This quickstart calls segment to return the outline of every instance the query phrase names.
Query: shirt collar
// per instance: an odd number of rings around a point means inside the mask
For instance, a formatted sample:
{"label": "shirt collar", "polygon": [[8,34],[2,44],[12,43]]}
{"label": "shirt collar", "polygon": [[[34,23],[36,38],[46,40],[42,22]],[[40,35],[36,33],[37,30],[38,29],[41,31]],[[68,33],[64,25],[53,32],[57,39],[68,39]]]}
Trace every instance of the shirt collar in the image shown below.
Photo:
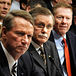
{"label": "shirt collar", "polygon": [[[62,41],[63,37],[58,34],[53,30],[54,31],[52,31],[55,39],[61,39]],[[65,40],[66,38],[66,33],[64,36]]]}
{"label": "shirt collar", "polygon": [[15,61],[14,59],[8,52],[5,48],[2,42],[1,43],[2,47],[5,54],[7,58],[9,66],[9,68],[11,73],[12,67],[16,62],[17,64],[17,60]]}
{"label": "shirt collar", "polygon": [[2,22],[0,22],[0,25],[2,25]]}
{"label": "shirt collar", "polygon": [[[32,45],[37,49],[35,50],[39,50],[40,46],[34,42],[35,41],[32,41]],[[42,45],[41,45],[42,48],[44,46]]]}

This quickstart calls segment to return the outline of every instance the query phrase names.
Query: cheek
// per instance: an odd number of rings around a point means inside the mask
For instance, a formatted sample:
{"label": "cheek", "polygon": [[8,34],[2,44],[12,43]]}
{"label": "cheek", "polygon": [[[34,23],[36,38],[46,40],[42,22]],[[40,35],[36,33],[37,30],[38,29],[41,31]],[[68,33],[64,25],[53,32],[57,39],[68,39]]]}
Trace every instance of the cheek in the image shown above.
{"label": "cheek", "polygon": [[15,45],[15,46],[19,44],[21,41],[22,40],[18,37],[12,34],[11,35],[9,34],[8,38],[7,36],[7,41],[11,44]]}
{"label": "cheek", "polygon": [[39,37],[38,36],[41,32],[41,30],[37,29],[33,30],[35,31],[34,34],[35,37]]}
{"label": "cheek", "polygon": [[72,21],[70,21],[69,23],[70,27],[72,25]]}
{"label": "cheek", "polygon": [[47,32],[48,36],[49,37],[51,33],[51,30]]}
{"label": "cheek", "polygon": [[61,20],[55,19],[55,23],[60,24],[61,22]]}
{"label": "cheek", "polygon": [[27,49],[28,49],[32,40],[33,39],[30,39],[27,44]]}

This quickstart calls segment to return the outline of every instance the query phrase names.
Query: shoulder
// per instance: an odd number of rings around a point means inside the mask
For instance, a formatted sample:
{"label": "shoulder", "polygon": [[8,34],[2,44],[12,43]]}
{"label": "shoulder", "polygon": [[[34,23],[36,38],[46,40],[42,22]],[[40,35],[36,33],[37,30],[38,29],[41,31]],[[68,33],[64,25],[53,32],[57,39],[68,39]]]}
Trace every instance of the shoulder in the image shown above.
{"label": "shoulder", "polygon": [[53,42],[49,40],[44,44],[47,46],[53,48],[54,47],[55,49],[55,45],[54,42]]}
{"label": "shoulder", "polygon": [[67,39],[71,42],[76,44],[76,34],[73,33],[69,31],[70,32],[67,32],[66,36],[67,34]]}
{"label": "shoulder", "polygon": [[44,45],[47,50],[52,54],[52,53],[56,52],[56,47],[54,43],[55,42],[53,42],[49,40],[44,44],[46,45]]}
{"label": "shoulder", "polygon": [[[30,76],[32,74],[32,70],[34,70],[34,68],[32,58],[28,51],[20,57],[18,61],[18,72],[19,74],[22,73],[26,76]],[[20,74],[20,76],[21,76],[21,75]]]}
{"label": "shoulder", "polygon": [[31,55],[28,51],[24,53],[19,59],[19,61],[23,61],[25,63],[31,63],[32,60]]}
{"label": "shoulder", "polygon": [[72,37],[76,38],[76,34],[72,33],[74,32],[69,31],[65,34],[68,36],[74,38]]}

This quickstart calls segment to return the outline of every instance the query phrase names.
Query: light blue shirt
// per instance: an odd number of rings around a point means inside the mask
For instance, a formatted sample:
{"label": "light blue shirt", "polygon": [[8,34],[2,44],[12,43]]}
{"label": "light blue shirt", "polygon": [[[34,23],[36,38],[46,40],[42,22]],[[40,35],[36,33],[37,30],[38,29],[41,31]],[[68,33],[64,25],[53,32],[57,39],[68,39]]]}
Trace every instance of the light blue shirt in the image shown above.
{"label": "light blue shirt", "polygon": [[13,0],[10,10],[10,11],[15,10],[20,10],[20,5],[18,1],[14,0]]}
{"label": "light blue shirt", "polygon": [[[53,30],[52,33],[53,31],[54,39],[56,46],[59,56],[61,64],[62,65],[64,61],[65,57],[64,56],[64,44],[62,43],[63,37],[59,35]],[[63,70],[64,76],[68,76],[67,75],[65,71],[63,67]],[[65,40],[66,39],[66,35],[64,35]]]}

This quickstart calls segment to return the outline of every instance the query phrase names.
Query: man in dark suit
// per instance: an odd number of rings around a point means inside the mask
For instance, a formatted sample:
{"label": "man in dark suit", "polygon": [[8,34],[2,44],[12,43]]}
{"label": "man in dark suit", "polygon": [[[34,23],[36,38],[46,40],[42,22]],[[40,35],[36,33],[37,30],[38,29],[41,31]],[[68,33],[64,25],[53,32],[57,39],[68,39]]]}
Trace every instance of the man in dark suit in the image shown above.
{"label": "man in dark suit", "polygon": [[44,0],[20,0],[20,9],[24,10],[28,12],[34,8],[37,7],[47,7],[46,2],[45,4]]}
{"label": "man in dark suit", "polygon": [[[13,10],[15,11],[11,11],[10,13],[6,14],[8,15],[4,18],[3,23],[2,31],[1,35],[0,48],[0,76],[12,76],[10,75],[15,76],[31,76],[31,73],[33,69],[32,66],[33,68],[32,62],[30,58],[30,56],[27,52],[25,56],[26,57],[28,58],[25,58],[26,60],[24,67],[26,66],[25,70],[23,67],[22,69],[23,64],[22,66],[23,62],[22,61],[23,57],[21,57],[21,58],[18,63],[18,60],[22,54],[24,54],[27,50],[30,44],[33,34],[34,28],[33,29],[33,24],[34,24],[32,16],[28,13],[24,11],[20,10]],[[18,64],[19,70],[17,67]],[[14,64],[15,62],[15,66]],[[17,62],[17,66],[16,64]],[[17,73],[18,71],[18,75]]]}
{"label": "man in dark suit", "polygon": [[50,9],[52,11],[53,6],[55,6],[58,2],[69,3],[67,4],[72,4],[72,0],[44,0],[47,5],[48,9]]}
{"label": "man in dark suit", "polygon": [[[38,74],[41,76],[62,76],[62,71],[60,70],[59,63],[57,60],[59,59],[56,57],[57,53],[55,53],[56,48],[55,47],[53,43],[49,41],[48,40],[52,29],[54,24],[54,18],[51,12],[47,8],[41,7],[36,7],[38,8],[34,8],[34,9],[30,11],[30,13],[33,17],[35,22],[34,29],[34,33],[32,42],[28,50],[31,54],[33,58],[34,62],[34,65],[37,71],[37,75]],[[58,65],[55,64],[56,62],[57,64]]]}
{"label": "man in dark suit", "polygon": [[[68,46],[69,52],[68,50],[69,54],[70,63],[71,71],[71,75],[70,76],[75,76],[76,68],[76,45],[75,47],[76,43],[76,35],[75,35],[71,32],[67,30],[69,30],[72,23],[72,14],[73,16],[72,6],[68,4],[60,3],[59,3],[53,7],[53,11],[55,19],[55,23],[54,28],[50,36],[49,40],[55,43],[57,50],[58,55],[60,60],[60,64],[61,64],[64,75],[65,76],[69,76],[68,74],[70,73],[68,71],[67,68],[66,60],[67,60],[65,56],[65,52],[64,48],[65,46],[64,47],[65,44],[63,42],[63,38],[65,38]],[[69,65],[69,62],[68,63]]]}

